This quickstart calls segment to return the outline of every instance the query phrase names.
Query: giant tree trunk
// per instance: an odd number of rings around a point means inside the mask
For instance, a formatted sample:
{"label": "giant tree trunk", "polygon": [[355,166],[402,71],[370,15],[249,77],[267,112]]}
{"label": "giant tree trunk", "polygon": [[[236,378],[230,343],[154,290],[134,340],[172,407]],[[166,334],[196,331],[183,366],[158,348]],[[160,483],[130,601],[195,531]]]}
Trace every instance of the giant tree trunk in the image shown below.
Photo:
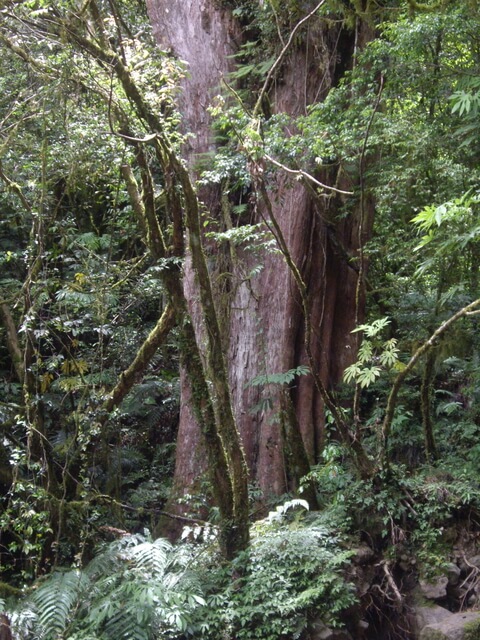
{"label": "giant tree trunk", "polygon": [[[287,445],[281,417],[281,392],[247,385],[257,375],[285,372],[307,362],[304,339],[305,325],[297,286],[282,256],[270,253],[263,255],[263,270],[254,278],[246,281],[240,276],[258,263],[258,257],[237,250],[236,259],[229,267],[233,273],[230,283],[228,306],[222,312],[225,322],[225,338],[232,398],[252,482],[257,482],[265,497],[294,489],[304,468],[287,454],[299,449]],[[324,385],[331,389],[340,379],[343,371],[355,358],[355,338],[351,335],[363,296],[362,287],[357,291],[358,271],[348,259],[358,255],[359,243],[369,235],[371,223],[370,207],[364,208],[362,222],[357,214],[339,221],[336,214],[341,203],[337,198],[312,198],[303,185],[280,173],[274,184],[267,185],[273,213],[277,219],[291,254],[307,285],[310,302],[313,334],[310,346]],[[213,97],[221,91],[221,77],[229,71],[240,32],[229,13],[213,0],[148,0],[147,4],[157,41],[189,64],[189,75],[184,83],[181,105],[184,127],[194,134],[187,147],[190,170],[194,172],[197,158],[214,147],[207,108]],[[355,36],[315,19],[305,36],[283,65],[281,80],[277,80],[271,99],[275,111],[297,115],[305,113],[307,105],[322,98],[338,79],[340,72],[351,64]],[[291,391],[306,457],[311,464],[317,460],[324,442],[324,404],[310,376],[302,376]],[[204,468],[201,437],[189,401],[188,385],[184,377],[182,384],[182,404],[177,448],[176,485],[185,488],[195,483]],[[191,271],[187,268],[185,290],[194,322],[198,319],[195,302],[197,294]],[[211,189],[201,195],[212,216],[221,212],[220,195]],[[271,392],[274,408],[256,411],[251,409]],[[263,206],[259,197],[255,210],[257,217]],[[236,262],[242,262],[241,274]],[[197,322],[197,334],[203,330]]]}

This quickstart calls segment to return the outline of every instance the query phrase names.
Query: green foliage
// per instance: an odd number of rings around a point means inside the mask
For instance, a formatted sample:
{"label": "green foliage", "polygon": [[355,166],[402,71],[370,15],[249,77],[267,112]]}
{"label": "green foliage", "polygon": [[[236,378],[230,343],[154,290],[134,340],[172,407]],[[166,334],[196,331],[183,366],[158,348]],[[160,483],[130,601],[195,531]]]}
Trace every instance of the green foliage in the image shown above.
{"label": "green foliage", "polygon": [[477,282],[480,227],[478,223],[478,197],[467,193],[452,201],[444,203],[438,206],[432,205],[427,206],[411,220],[423,235],[415,250],[422,250],[422,254],[428,256],[417,269],[417,276],[427,273],[437,273],[447,283],[451,285],[449,289],[442,292],[442,303],[464,291],[473,290],[471,285]]}
{"label": "green foliage", "polygon": [[[1,515],[2,545],[8,549],[1,568],[8,578],[31,577],[51,563],[70,561],[93,532],[92,521],[124,526],[124,515],[103,506],[90,509],[88,501],[98,490],[135,498],[135,526],[149,524],[150,514],[140,514],[141,507],[153,507],[152,491],[135,492],[141,485],[156,486],[155,507],[159,508],[166,496],[172,451],[165,458],[162,478],[151,469],[159,450],[174,438],[178,407],[177,358],[174,339],[152,359],[148,372],[151,380],[130,397],[100,437],[100,424],[106,420],[100,408],[122,370],[128,367],[163,310],[165,293],[160,283],[162,265],[152,265],[119,169],[134,162],[133,147],[115,133],[126,125],[132,135],[144,136],[144,125],[136,117],[125,94],[106,66],[95,70],[96,60],[85,50],[53,35],[53,22],[72,23],[85,37],[93,36],[85,14],[74,16],[70,2],[41,8],[22,1],[2,21],[2,67],[0,113],[2,124],[0,212],[0,283],[3,299],[12,313],[28,385],[18,380],[4,342],[5,332],[0,327],[0,369],[3,384],[1,419],[9,424],[9,437],[5,442],[5,463],[15,470],[15,482],[6,496]],[[118,51],[150,106],[162,113],[174,147],[179,141],[174,101],[184,69],[155,45],[146,13],[133,3],[121,0],[100,16],[102,43]],[[87,501],[80,518],[64,518],[70,503],[78,503],[79,496]],[[157,196],[161,201],[162,177],[155,175]],[[168,241],[168,214],[161,220]],[[15,48],[8,47],[9,39],[15,39]],[[172,258],[168,268],[180,261]]]}
{"label": "green foliage", "polygon": [[350,555],[332,528],[318,515],[305,515],[308,505],[302,500],[293,500],[280,506],[265,519],[254,524],[252,546],[228,565],[219,564],[210,539],[195,546],[183,544],[175,547],[163,539],[152,540],[148,535],[127,535],[103,547],[84,569],[58,570],[39,580],[23,600],[5,607],[19,640],[36,637],[52,640],[104,640],[124,638],[128,640],[171,640],[191,637],[214,640],[226,633],[242,639],[280,640],[286,636],[299,637],[313,617],[321,616],[329,625],[338,625],[340,614],[355,602],[354,591],[343,575]]}
{"label": "green foliage", "polygon": [[337,527],[348,528],[351,515],[346,507],[346,500],[350,487],[355,484],[355,475],[345,462],[345,453],[343,449],[338,443],[333,442],[326,445],[322,452],[322,460],[311,468],[311,470],[302,480],[300,491],[304,485],[315,484],[322,508],[327,509],[336,514],[333,520],[337,523]]}
{"label": "green foliage", "polygon": [[73,612],[79,601],[90,585],[88,579],[78,570],[71,571],[57,571],[51,574],[45,582],[36,589],[32,597],[32,602],[36,611],[39,629],[39,635],[47,640],[64,637]]}
{"label": "green foliage", "polygon": [[[0,118],[5,136],[1,152],[2,168],[20,187],[30,206],[25,207],[12,185],[0,192],[0,281],[2,294],[14,311],[22,343],[33,348],[28,370],[34,381],[29,390],[13,378],[10,355],[0,346],[3,400],[0,418],[13,427],[5,430],[5,451],[18,479],[8,495],[0,519],[9,555],[2,568],[26,578],[41,571],[40,561],[54,536],[57,550],[71,543],[69,558],[90,544],[90,531],[100,524],[141,526],[167,499],[178,405],[174,341],[152,361],[147,375],[117,410],[108,427],[99,432],[99,407],[120,373],[128,365],[164,307],[163,273],[183,267],[181,257],[166,258],[152,265],[118,169],[134,160],[133,146],[108,131],[127,121],[139,138],[146,134],[143,120],[132,118],[132,106],[106,66],[95,67],[92,58],[66,43],[31,36],[44,17],[50,25],[49,8],[18,2],[1,27],[41,65],[26,66],[2,45],[3,74],[0,83]],[[217,98],[211,110],[221,151],[214,157],[200,158],[202,185],[219,185],[234,226],[226,231],[207,218],[204,227],[209,241],[241,250],[272,251],[272,240],[263,225],[252,224],[252,184],[249,161],[256,160],[268,180],[274,171],[263,160],[265,151],[294,169],[339,176],[356,191],[352,199],[328,199],[326,226],[335,242],[336,225],[371,198],[376,208],[373,239],[363,250],[369,266],[367,295],[373,319],[355,329],[363,334],[356,361],[343,376],[362,390],[358,435],[376,452],[390,371],[400,371],[399,351],[410,354],[457,302],[478,294],[478,114],[479,110],[478,13],[454,2],[444,11],[406,17],[401,10],[377,27],[378,37],[356,54],[354,67],[299,118],[279,113],[252,116],[236,99]],[[299,637],[315,615],[333,624],[354,599],[342,573],[348,556],[334,529],[366,529],[380,550],[390,544],[393,555],[412,548],[426,572],[442,563],[442,523],[478,501],[477,488],[468,480],[480,471],[478,396],[478,342],[475,317],[467,319],[448,345],[438,345],[431,401],[442,465],[455,471],[454,480],[408,475],[406,469],[360,483],[348,464],[346,451],[331,441],[307,480],[315,480],[326,515],[334,515],[335,528],[297,509],[303,501],[287,502],[254,527],[254,544],[229,567],[203,566],[190,550],[134,535],[108,546],[86,569],[56,572],[39,583],[15,619],[20,639],[42,633],[45,638],[205,638],[215,640],[227,633],[242,640]],[[152,108],[162,115],[174,146],[181,142],[174,102],[184,72],[171,55],[155,47],[139,7],[123,1],[118,5],[135,28],[128,30],[109,13],[103,16],[104,39],[121,54]],[[230,79],[247,105],[263,80],[290,29],[311,3],[235,0],[227,3],[244,29],[244,42],[236,56],[237,69]],[[422,438],[416,394],[421,370],[413,371],[395,412],[390,441],[390,457],[418,465]],[[310,371],[303,365],[287,372],[257,375],[247,386],[281,389]],[[103,491],[128,503],[129,517],[110,509],[82,505],[73,516],[77,496],[93,501]],[[160,223],[168,243],[171,227],[162,175],[153,172]],[[35,452],[30,440],[38,432],[45,449]],[[463,360],[452,363],[448,356],[461,346]],[[272,408],[271,398],[265,398],[251,410]],[[69,3],[58,3],[58,12],[68,18]],[[345,16],[345,3],[336,3],[335,16]],[[72,521],[82,533],[72,541]],[[304,47],[303,33],[294,45]],[[192,504],[207,506],[193,495]]]}
{"label": "green foliage", "polygon": [[[350,555],[343,547],[335,532],[317,516],[304,516],[305,501],[297,500],[281,506],[266,519],[255,524],[252,533],[252,546],[236,559],[226,573],[217,571],[206,598],[208,607],[197,622],[202,631],[199,637],[214,640],[226,631],[229,635],[244,640],[275,640],[286,637],[299,638],[313,616],[320,617],[333,626],[338,625],[341,612],[349,607],[355,601],[353,587],[344,579],[344,569]],[[219,591],[218,586],[223,578],[223,589]]]}
{"label": "green foliage", "polygon": [[[25,479],[18,481],[11,487],[7,502],[0,516],[0,531],[10,532],[11,537],[5,546],[2,564],[2,571],[7,572],[15,569],[15,558],[18,554],[22,554],[26,561],[21,572],[23,579],[31,579],[36,575],[42,555],[51,538],[52,531],[49,507],[50,496],[43,488]],[[38,474],[40,470],[39,465],[29,464],[22,451],[17,449],[11,452],[11,461],[18,465],[18,469],[27,470],[27,474]]]}
{"label": "green foliage", "polygon": [[451,94],[450,98],[452,105],[451,114],[458,114],[461,123],[456,126],[455,135],[462,140],[461,145],[462,148],[474,147],[478,150],[478,116],[480,105],[480,79],[478,76],[479,69],[477,61],[474,71],[470,70],[461,77],[458,83],[458,89]]}
{"label": "green foliage", "polygon": [[[431,205],[426,207],[411,220],[416,225],[419,230],[425,233],[420,242],[417,249],[423,248],[438,236],[439,228],[443,227],[449,236],[455,236],[450,245],[442,245],[436,248],[436,252],[440,258],[444,256],[449,249],[464,249],[470,241],[475,240],[479,232],[478,227],[472,223],[475,219],[472,209],[478,203],[478,199],[467,194],[464,196],[438,206]],[[468,235],[459,235],[459,231],[463,225],[467,227]],[[452,244],[455,242],[456,246]]]}
{"label": "green foliage", "polygon": [[480,631],[480,620],[476,620],[468,623],[464,627],[464,640],[474,640],[479,637]]}
{"label": "green foliage", "polygon": [[450,550],[444,535],[445,530],[463,513],[477,514],[480,506],[480,491],[471,473],[458,470],[455,477],[445,470],[443,464],[433,467],[427,465],[412,475],[405,465],[392,465],[387,474],[382,472],[376,477],[367,481],[360,481],[353,476],[342,462],[342,451],[336,448],[326,454],[324,464],[316,466],[305,480],[316,482],[327,518],[332,522],[338,522],[346,533],[368,532],[369,544],[396,560],[406,556],[412,559],[420,575],[430,576],[438,572],[448,560]]}
{"label": "green foliage", "polygon": [[352,331],[355,332],[363,332],[367,338],[363,339],[358,351],[358,357],[357,362],[346,368],[344,374],[344,380],[346,383],[353,381],[362,388],[367,388],[379,378],[382,372],[382,367],[387,370],[393,367],[400,367],[401,364],[398,358],[399,350],[397,346],[397,341],[394,337],[382,342],[377,339],[379,334],[391,321],[387,318],[381,318],[369,324],[363,324]]}
{"label": "green foliage", "polygon": [[265,229],[264,225],[260,223],[255,225],[244,225],[221,232],[208,232],[206,236],[213,239],[220,244],[222,243],[229,242],[235,246],[239,246],[248,251],[258,251],[264,249],[271,252],[277,251],[276,243],[271,233]]}
{"label": "green foliage", "polygon": [[262,374],[252,379],[246,386],[263,386],[271,384],[276,385],[286,385],[291,383],[297,376],[306,375],[310,373],[309,367],[300,364],[299,366],[284,373],[270,374]]}
{"label": "green foliage", "polygon": [[459,116],[466,115],[476,116],[478,114],[480,106],[480,78],[468,78],[468,92],[464,89],[454,92],[450,97],[453,103],[452,110],[452,114],[458,112]]}
{"label": "green foliage", "polygon": [[58,571],[43,580],[12,616],[14,627],[18,630],[19,638],[27,638],[21,631],[27,619],[38,635],[46,640],[65,638],[83,640],[91,638],[137,640],[179,638],[188,630],[194,611],[205,604],[199,582],[188,568],[190,557],[186,549],[173,547],[168,541],[161,539],[153,541],[148,537],[137,535],[125,537],[109,545],[83,570]]}

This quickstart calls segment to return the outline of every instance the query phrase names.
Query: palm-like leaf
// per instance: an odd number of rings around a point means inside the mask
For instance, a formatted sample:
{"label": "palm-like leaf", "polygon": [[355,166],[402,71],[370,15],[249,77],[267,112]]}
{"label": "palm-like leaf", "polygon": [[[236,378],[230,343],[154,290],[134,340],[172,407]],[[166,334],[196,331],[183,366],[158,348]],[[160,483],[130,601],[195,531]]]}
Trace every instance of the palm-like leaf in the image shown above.
{"label": "palm-like leaf", "polygon": [[172,553],[173,547],[169,541],[160,538],[152,542],[146,541],[131,549],[129,556],[137,568],[156,577],[163,576],[166,568],[169,561],[169,557]]}
{"label": "palm-like leaf", "polygon": [[90,584],[88,579],[79,569],[66,572],[56,571],[37,589],[32,599],[36,606],[39,625],[41,629],[41,637],[47,640],[62,637],[64,632],[72,618],[81,596]]}

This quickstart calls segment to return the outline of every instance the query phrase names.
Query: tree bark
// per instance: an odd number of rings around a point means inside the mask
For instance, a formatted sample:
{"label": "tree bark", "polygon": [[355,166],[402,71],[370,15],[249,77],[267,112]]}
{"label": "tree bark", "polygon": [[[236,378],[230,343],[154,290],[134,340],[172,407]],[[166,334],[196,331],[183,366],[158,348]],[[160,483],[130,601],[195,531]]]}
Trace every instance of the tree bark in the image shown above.
{"label": "tree bark", "polygon": [[424,369],[421,390],[421,407],[425,446],[425,453],[428,461],[434,461],[437,457],[437,451],[434,434],[433,423],[431,414],[433,390],[433,384],[435,376],[435,365],[436,357],[435,350],[432,350],[427,353]]}
{"label": "tree bark", "polygon": [[[285,433],[280,417],[281,405],[269,410],[252,410],[261,398],[262,388],[246,384],[260,374],[280,373],[309,362],[305,341],[305,320],[297,284],[282,256],[266,252],[262,256],[263,269],[259,275],[246,279],[243,275],[258,265],[258,258],[238,248],[235,253],[241,268],[232,263],[228,306],[224,314],[224,336],[231,395],[251,480],[259,485],[266,497],[295,489],[298,482],[287,469]],[[273,210],[293,261],[306,285],[312,331],[308,346],[316,363],[322,385],[330,389],[340,381],[344,368],[355,360],[355,337],[351,335],[356,319],[358,273],[345,258],[358,257],[359,244],[369,237],[371,225],[371,208],[360,222],[360,212],[340,221],[336,214],[343,203],[342,197],[316,198],[298,181],[279,171],[275,180],[266,186]],[[239,43],[239,29],[228,11],[212,0],[148,0],[147,4],[155,35],[160,45],[188,63],[190,73],[184,82],[180,105],[185,130],[193,133],[187,148],[190,170],[194,172],[197,159],[214,148],[208,108],[213,96],[221,92],[221,81],[232,67],[232,57]],[[339,26],[329,27],[317,18],[304,35],[303,42],[291,51],[282,66],[281,80],[277,78],[270,95],[274,111],[297,115],[304,114],[309,104],[322,99],[337,80],[340,72],[351,64],[354,47],[354,34],[343,32]],[[311,376],[301,376],[292,393],[305,456],[299,453],[300,459],[315,463],[319,458],[325,438],[324,398]],[[182,402],[177,449],[176,484],[185,487],[193,484],[201,469],[192,464],[192,444],[200,443],[194,417],[187,403]],[[197,334],[201,335],[194,302],[198,294],[192,277],[187,270],[185,289]],[[217,216],[222,206],[214,189],[202,195],[210,215]],[[266,213],[259,197],[250,214],[259,222]],[[338,179],[337,174],[324,177],[333,185]],[[182,384],[183,398],[189,394],[185,378]],[[335,50],[340,41],[343,50]]]}
{"label": "tree bark", "polygon": [[20,383],[23,384],[25,376],[24,365],[24,355],[19,342],[16,326],[9,308],[7,304],[0,304],[0,319],[6,331],[6,342],[9,353],[12,360],[14,370],[17,378]]}

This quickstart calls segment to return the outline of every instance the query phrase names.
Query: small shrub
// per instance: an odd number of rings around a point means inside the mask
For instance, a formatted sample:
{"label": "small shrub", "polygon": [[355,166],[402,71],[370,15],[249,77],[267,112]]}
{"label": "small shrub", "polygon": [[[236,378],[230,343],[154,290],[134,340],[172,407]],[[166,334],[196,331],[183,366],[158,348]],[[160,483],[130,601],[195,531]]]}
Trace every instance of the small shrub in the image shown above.
{"label": "small shrub", "polygon": [[[287,508],[294,505],[302,507],[303,501],[293,501],[273,511],[268,518],[253,526],[251,546],[235,560],[228,570],[222,569],[207,598],[207,610],[201,612],[202,620],[197,623],[202,632],[201,637],[218,640],[227,629],[227,636],[242,640],[277,640],[281,638],[297,638],[307,626],[310,619],[315,616],[334,626],[339,624],[339,614],[354,603],[354,588],[344,580],[343,569],[351,553],[341,548],[339,540],[330,528],[321,523],[318,516],[303,517],[303,513]],[[220,581],[224,581],[222,588],[218,589]]]}

